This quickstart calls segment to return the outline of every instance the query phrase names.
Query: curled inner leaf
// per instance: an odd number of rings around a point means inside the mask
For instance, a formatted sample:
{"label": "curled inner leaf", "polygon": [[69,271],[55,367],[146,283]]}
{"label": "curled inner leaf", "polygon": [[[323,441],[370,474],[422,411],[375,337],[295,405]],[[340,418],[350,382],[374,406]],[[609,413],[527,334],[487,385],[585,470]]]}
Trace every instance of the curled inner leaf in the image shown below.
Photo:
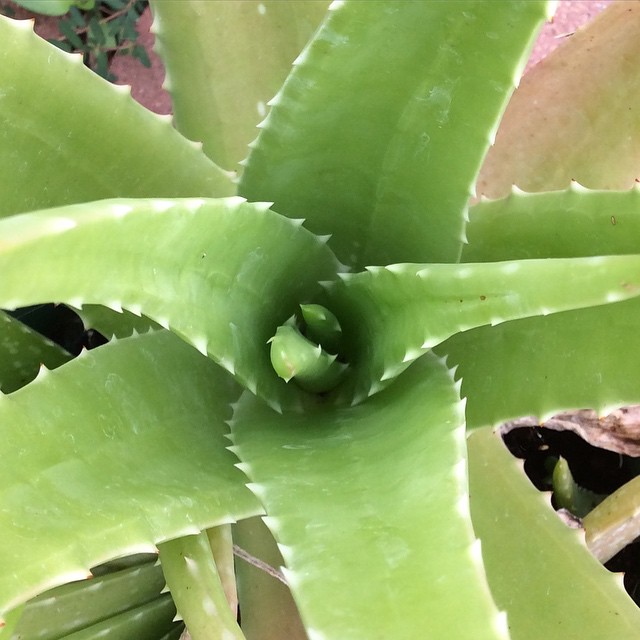
{"label": "curled inner leaf", "polygon": [[[335,388],[341,380],[346,369],[347,365],[337,360],[337,355],[330,354],[320,344],[316,344],[304,336],[296,326],[294,318],[292,318],[277,329],[275,336],[270,339],[271,347],[270,357],[273,367],[277,374],[287,382],[294,378],[299,386],[307,391],[315,393],[323,393]],[[315,312],[315,317],[319,319],[318,326],[325,324]]]}

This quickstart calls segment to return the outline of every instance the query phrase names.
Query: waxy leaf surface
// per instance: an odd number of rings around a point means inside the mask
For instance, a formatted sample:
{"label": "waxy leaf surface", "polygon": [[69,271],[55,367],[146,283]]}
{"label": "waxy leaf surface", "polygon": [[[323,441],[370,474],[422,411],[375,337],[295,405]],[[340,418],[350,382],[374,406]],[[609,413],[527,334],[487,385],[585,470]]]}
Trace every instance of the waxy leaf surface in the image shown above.
{"label": "waxy leaf surface", "polygon": [[[310,638],[344,640],[367,638],[503,638],[507,637],[484,580],[482,565],[469,520],[463,406],[458,396],[458,389],[444,363],[428,355],[388,389],[358,406],[333,410],[320,407],[314,412],[278,415],[248,393],[241,397],[231,422],[233,447],[251,481],[250,487],[266,507],[266,522],[276,539],[287,566],[285,573]],[[464,616],[459,615],[460,602],[465,602]]]}
{"label": "waxy leaf surface", "polygon": [[48,301],[67,302],[76,308],[92,302],[143,314],[175,332],[203,352],[209,354],[238,378],[244,385],[276,405],[296,401],[295,388],[278,379],[270,365],[267,341],[281,324],[298,308],[298,304],[314,295],[319,280],[332,279],[341,267],[325,243],[293,221],[268,210],[265,204],[246,204],[240,197],[220,200],[119,200],[85,204],[21,215],[0,221],[0,307],[11,308]]}
{"label": "waxy leaf surface", "polygon": [[290,70],[292,63],[322,19],[329,4],[328,0],[257,0],[229,1],[187,0],[154,0],[152,4],[154,15],[153,30],[156,36],[156,44],[167,71],[164,86],[171,92],[174,118],[177,129],[190,139],[203,142],[203,150],[212,159],[228,170],[238,169],[237,163],[246,157],[249,143],[256,137],[256,125],[265,118],[268,108],[267,103],[278,91]]}
{"label": "waxy leaf surface", "polygon": [[83,66],[81,56],[67,54],[33,34],[31,22],[10,20],[0,15],[0,212],[0,216],[66,204],[116,197],[217,197],[234,195],[235,188],[228,175],[215,166],[194,144],[180,136],[173,128],[169,119],[156,116],[132,100],[128,88],[111,85]]}
{"label": "waxy leaf surface", "polygon": [[312,232],[333,235],[330,244],[341,261],[357,268],[399,262],[456,261],[461,247],[466,204],[500,116],[523,67],[532,39],[545,17],[546,2],[514,2],[484,3],[472,1],[456,2],[455,12],[447,2],[356,2],[332,3],[329,17],[296,61],[294,70],[271,103],[272,108],[251,153],[239,187],[240,194],[251,200],[271,200],[282,215],[306,218]]}
{"label": "waxy leaf surface", "polygon": [[224,371],[170,333],[162,331],[124,340],[85,353],[65,366],[40,376],[34,383],[0,400],[1,453],[3,462],[0,472],[0,525],[4,542],[0,551],[0,611],[6,611],[42,591],[62,583],[88,577],[90,568],[111,558],[139,552],[154,552],[156,543],[261,512],[234,463],[234,456],[225,449],[229,403],[237,393],[236,385]]}
{"label": "waxy leaf surface", "polygon": [[498,605],[507,611],[507,620],[512,640],[538,640],[542,638],[580,638],[586,640],[613,638],[632,640],[637,637],[640,613],[622,586],[621,577],[611,574],[590,554],[585,545],[582,531],[568,528],[553,510],[548,502],[529,481],[522,468],[512,457],[498,436],[489,429],[481,429],[470,435],[468,442],[472,517],[475,530],[481,541],[489,583]]}

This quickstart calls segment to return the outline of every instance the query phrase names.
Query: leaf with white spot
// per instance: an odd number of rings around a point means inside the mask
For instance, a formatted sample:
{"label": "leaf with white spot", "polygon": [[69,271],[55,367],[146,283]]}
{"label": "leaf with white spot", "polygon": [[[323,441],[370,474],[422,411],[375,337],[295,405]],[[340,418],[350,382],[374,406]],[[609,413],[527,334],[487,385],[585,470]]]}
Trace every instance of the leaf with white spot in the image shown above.
{"label": "leaf with white spot", "polygon": [[583,640],[599,640],[611,638],[630,640],[637,638],[640,615],[637,607],[623,588],[621,575],[612,574],[598,562],[586,548],[582,531],[568,528],[551,508],[548,497],[540,493],[527,478],[521,466],[511,455],[499,437],[489,429],[480,429],[468,437],[472,518],[475,530],[481,541],[489,584],[498,605],[506,610],[511,637],[515,640],[538,640],[542,638],[579,638]]}
{"label": "leaf with white spot", "polygon": [[337,315],[343,330],[347,361],[351,362],[352,382],[357,400],[377,391],[398,375],[422,354],[455,334],[484,325],[495,325],[507,321],[597,305],[633,298],[640,295],[640,255],[566,259],[532,260],[468,264],[396,265],[372,268],[364,273],[343,276],[342,281],[329,288],[330,307]]}
{"label": "leaf with white spot", "polygon": [[501,114],[523,68],[527,53],[550,5],[546,2],[457,0],[453,11],[449,2],[335,2],[327,19],[298,59],[293,70],[271,104],[271,110],[252,149],[238,191],[250,200],[272,200],[278,212],[291,217],[305,216],[313,233],[333,235],[329,243],[341,261],[358,270],[369,264],[457,260],[464,237],[465,209],[483,158],[491,142]]}
{"label": "leaf with white spot", "polygon": [[[635,327],[640,316],[640,301],[635,299],[610,305],[560,313],[552,316],[523,319],[494,327],[484,327],[454,336],[437,349],[439,353],[448,355],[450,364],[457,365],[464,395],[468,398],[467,418],[470,428],[493,425],[525,415],[533,415],[542,420],[563,410],[590,407],[604,415],[621,406],[640,403],[640,344]],[[469,243],[463,253],[463,261],[477,261],[585,257],[603,254],[629,256],[637,251],[640,234],[640,191],[634,189],[618,192],[590,191],[575,184],[565,191],[534,194],[515,192],[501,200],[480,202],[473,207],[468,227]],[[606,269],[606,257],[597,269],[598,274]],[[569,279],[566,286],[577,286],[577,281]]]}
{"label": "leaf with white spot", "polygon": [[0,162],[0,216],[72,203],[118,197],[220,197],[234,195],[235,187],[229,176],[215,165],[192,143],[178,134],[168,118],[151,113],[132,99],[127,88],[107,83],[83,65],[81,56],[68,54],[33,34],[33,22],[9,20],[0,14],[0,119],[1,127]]}
{"label": "leaf with white spot", "polygon": [[160,331],[111,343],[86,353],[11,395],[0,397],[0,456],[4,462],[0,468],[0,527],[3,543],[0,549],[0,615],[48,588],[88,576],[90,568],[115,557],[141,552],[154,552],[156,543],[260,513],[260,507],[244,485],[245,477],[234,465],[235,458],[225,447],[230,404],[240,391],[229,375],[169,332]]}
{"label": "leaf with white spot", "polygon": [[165,638],[167,635],[172,638],[178,638],[183,627],[173,622],[176,609],[170,594],[166,593],[150,602],[97,623],[90,627],[63,637],[61,640],[95,640],[96,638],[108,640]]}
{"label": "leaf with white spot", "polygon": [[256,137],[256,127],[264,118],[268,109],[267,104],[283,83],[294,60],[322,19],[329,4],[328,0],[245,0],[241,2],[203,2],[199,0],[157,0],[153,3],[156,46],[167,71],[164,85],[171,93],[175,123],[178,130],[191,139],[203,143],[204,153],[224,167],[233,171],[248,153],[247,145]]}
{"label": "leaf with white spot", "polygon": [[164,574],[179,614],[186,624],[192,640],[245,640],[237,623],[235,614],[229,607],[206,532],[195,535],[186,536],[160,544],[158,548]]}
{"label": "leaf with white spot", "polygon": [[[262,501],[269,516],[264,520],[276,539],[286,565],[285,573],[310,638],[350,640],[366,638],[450,638],[476,640],[508,637],[503,620],[493,605],[470,523],[467,488],[464,409],[450,371],[434,356],[426,356],[387,390],[357,406],[339,409],[322,408],[305,414],[277,414],[249,394],[243,395],[233,415],[232,430],[234,448],[251,480],[250,487]],[[460,603],[464,603],[464,615],[460,614]]]}
{"label": "leaf with white spot", "polygon": [[105,619],[140,606],[157,598],[165,586],[165,580],[160,566],[148,561],[146,564],[125,569],[101,576],[60,586],[44,593],[28,602],[17,626],[15,633],[19,638],[38,638],[38,640],[56,640],[64,635],[73,633],[91,626]]}
{"label": "leaf with white spot", "polygon": [[[297,402],[296,389],[278,378],[271,367],[267,342],[278,326],[297,310],[300,302],[310,301],[319,288],[318,280],[332,279],[341,267],[325,243],[298,224],[269,210],[267,204],[245,203],[240,197],[216,200],[114,200],[50,209],[0,220],[0,307],[11,308],[43,302],[68,302],[77,307],[92,302],[117,308],[134,309],[174,332],[232,372],[240,382],[276,405]],[[126,205],[130,212],[123,218],[113,214]]]}

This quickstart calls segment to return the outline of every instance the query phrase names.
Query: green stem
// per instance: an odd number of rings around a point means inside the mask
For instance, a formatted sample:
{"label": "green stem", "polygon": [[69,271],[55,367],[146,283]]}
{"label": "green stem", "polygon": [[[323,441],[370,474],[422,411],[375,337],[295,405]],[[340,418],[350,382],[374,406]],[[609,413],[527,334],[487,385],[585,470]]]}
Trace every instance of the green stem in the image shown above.
{"label": "green stem", "polygon": [[585,531],[585,538],[587,546],[600,562],[605,563],[637,537],[640,530],[640,475],[621,487],[607,498],[584,518],[583,523]]}
{"label": "green stem", "polygon": [[231,524],[225,524],[207,530],[207,534],[208,540],[218,572],[220,579],[229,607],[233,614],[237,616],[238,602],[234,562],[234,549],[231,528]]}
{"label": "green stem", "polygon": [[207,534],[203,532],[197,535],[187,536],[158,545],[161,562],[167,583],[179,613],[184,620],[191,636],[192,640],[246,640],[228,605],[223,587],[215,564]]}

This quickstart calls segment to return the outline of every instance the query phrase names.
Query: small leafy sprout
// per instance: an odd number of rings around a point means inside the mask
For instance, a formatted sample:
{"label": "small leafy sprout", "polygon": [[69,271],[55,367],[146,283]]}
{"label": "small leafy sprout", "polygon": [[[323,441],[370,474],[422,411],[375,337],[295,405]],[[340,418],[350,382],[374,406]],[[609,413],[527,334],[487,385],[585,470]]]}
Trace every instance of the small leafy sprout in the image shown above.
{"label": "small leafy sprout", "polygon": [[300,388],[313,393],[325,393],[336,387],[343,378],[347,365],[337,359],[342,335],[341,328],[335,315],[321,305],[301,305],[302,318],[304,321],[306,337],[303,333],[295,316],[293,316],[277,329],[276,333],[269,341],[271,345],[270,357],[273,367],[277,374],[287,382],[294,379]]}

